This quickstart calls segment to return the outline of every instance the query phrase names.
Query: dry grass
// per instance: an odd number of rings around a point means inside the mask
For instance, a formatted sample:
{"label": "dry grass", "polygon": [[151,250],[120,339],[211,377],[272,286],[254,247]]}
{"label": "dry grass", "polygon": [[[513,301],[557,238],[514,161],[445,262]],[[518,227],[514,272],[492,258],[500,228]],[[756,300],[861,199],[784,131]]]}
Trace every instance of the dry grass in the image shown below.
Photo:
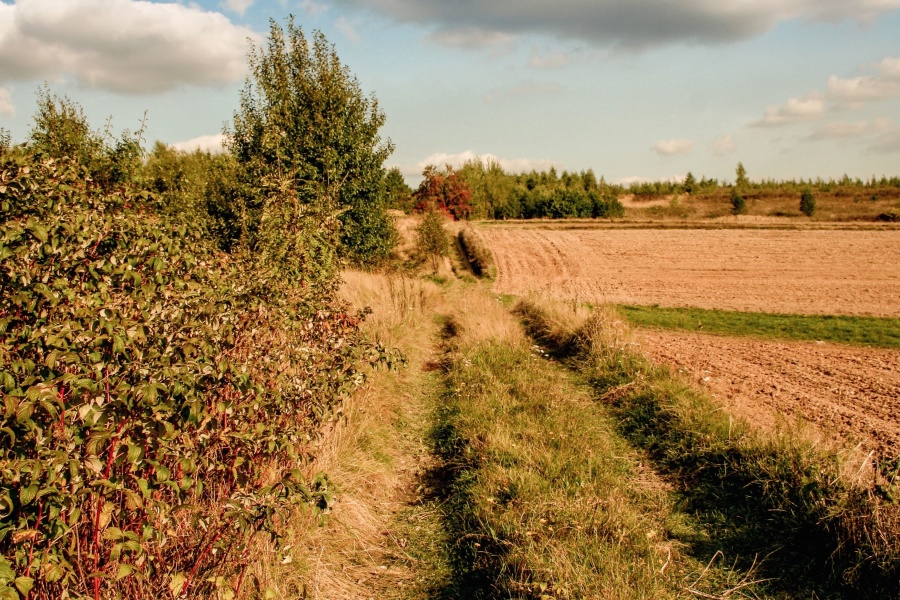
{"label": "dry grass", "polygon": [[[373,309],[364,326],[369,336],[387,346],[402,349],[410,365],[399,371],[373,371],[364,387],[344,405],[345,418],[325,434],[306,473],[311,477],[318,472],[327,473],[336,500],[329,513],[321,516],[304,509],[291,517],[289,531],[281,542],[287,562],[264,560],[255,569],[258,590],[270,590],[270,597],[340,599],[419,597],[417,591],[429,586],[432,578],[441,578],[439,559],[430,548],[413,549],[401,521],[432,529],[435,522],[416,507],[418,474],[427,467],[430,455],[424,430],[428,420],[427,388],[431,381],[421,369],[430,359],[437,326],[432,315],[442,302],[437,285],[396,275],[349,272],[344,274],[343,297],[357,308],[368,306]],[[260,549],[272,556],[276,547]]]}

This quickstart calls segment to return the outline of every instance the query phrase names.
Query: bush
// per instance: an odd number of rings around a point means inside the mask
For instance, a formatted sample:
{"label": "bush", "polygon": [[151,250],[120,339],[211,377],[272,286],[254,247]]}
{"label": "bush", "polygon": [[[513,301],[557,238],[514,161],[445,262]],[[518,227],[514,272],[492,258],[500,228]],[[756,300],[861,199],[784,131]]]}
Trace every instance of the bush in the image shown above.
{"label": "bush", "polygon": [[357,320],[329,301],[327,294],[295,282],[278,261],[280,247],[267,247],[256,261],[220,253],[192,213],[168,215],[148,192],[122,187],[107,191],[85,179],[85,165],[36,153],[4,156],[0,165],[0,387],[2,394],[0,477],[0,598],[82,596],[212,597],[239,588],[255,533],[276,534],[277,514],[298,502],[328,503],[325,480],[309,485],[299,473],[313,435],[359,380],[355,367],[361,347]]}
{"label": "bush", "polygon": [[746,214],[747,210],[746,202],[744,198],[739,194],[736,188],[732,188],[731,193],[732,214],[737,215]]}
{"label": "bush", "polygon": [[878,221],[887,222],[900,222],[900,212],[896,211],[888,211],[878,215],[877,218]]}
{"label": "bush", "polygon": [[801,196],[800,207],[800,212],[809,217],[812,217],[815,212],[816,208],[815,197],[809,189],[803,191]]}

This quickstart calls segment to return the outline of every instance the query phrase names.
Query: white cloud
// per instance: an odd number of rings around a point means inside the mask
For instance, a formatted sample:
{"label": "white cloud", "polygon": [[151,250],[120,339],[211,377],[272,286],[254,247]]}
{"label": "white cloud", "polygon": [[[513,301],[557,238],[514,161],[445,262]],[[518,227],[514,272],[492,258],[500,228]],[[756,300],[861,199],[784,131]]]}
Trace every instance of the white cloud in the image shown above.
{"label": "white cloud", "polygon": [[618,0],[494,0],[488,2],[471,0],[334,0],[335,4],[373,9],[398,21],[434,25],[446,32],[474,28],[514,35],[533,34],[586,41],[595,45],[634,48],[656,47],[673,43],[686,42],[709,44],[726,43],[757,36],[771,30],[780,22],[795,19],[814,21],[831,21],[852,20],[868,22],[900,6],[900,0],[648,0],[625,2]]}
{"label": "white cloud", "polygon": [[723,156],[727,154],[732,153],[735,149],[733,138],[731,134],[727,134],[717,139],[713,142],[713,151],[716,156]]}
{"label": "white cloud", "polygon": [[252,30],[232,24],[222,13],[205,11],[194,4],[159,3],[142,0],[16,0],[15,4],[0,4],[0,81],[54,79],[71,76],[86,86],[126,93],[162,92],[184,84],[199,85],[221,84],[240,80],[246,72],[247,38],[259,39]]}
{"label": "white cloud", "polygon": [[655,143],[651,149],[661,155],[666,155],[668,156],[689,153],[693,146],[693,142],[691,140],[683,139],[672,139],[668,140],[662,140]]}
{"label": "white cloud", "polygon": [[835,76],[828,77],[827,94],[830,99],[841,102],[854,103],[882,100],[896,96],[900,96],[900,57],[887,57],[876,65],[876,74],[845,79]]}
{"label": "white cloud", "polygon": [[15,107],[13,103],[10,90],[0,87],[0,115],[3,115],[11,117],[15,115]]}
{"label": "white cloud", "polygon": [[254,0],[224,0],[223,7],[241,16],[243,16],[248,8],[256,1]]}
{"label": "white cloud", "polygon": [[563,52],[555,52],[544,55],[538,53],[537,49],[533,49],[529,62],[529,66],[540,69],[546,68],[550,69],[563,67],[571,63],[571,59]]}
{"label": "white cloud", "polygon": [[404,176],[410,178],[418,178],[426,166],[433,165],[443,169],[448,164],[454,168],[459,168],[466,162],[477,160],[486,165],[497,162],[505,171],[512,173],[526,173],[532,171],[545,171],[551,168],[560,170],[564,167],[560,162],[544,159],[531,159],[525,158],[505,159],[489,153],[479,155],[470,150],[459,153],[435,153],[428,156],[416,164],[399,167]]}
{"label": "white cloud", "polygon": [[336,28],[342,32],[349,40],[355,44],[357,44],[362,40],[353,25],[342,16],[339,16],[335,23]]}
{"label": "white cloud", "polygon": [[428,35],[426,39],[445,46],[472,49],[494,48],[501,46],[510,46],[515,42],[516,36],[496,31],[473,27],[446,29],[441,29]]}
{"label": "white cloud", "polygon": [[826,108],[824,100],[817,94],[812,93],[803,98],[791,98],[784,104],[780,106],[772,106],[768,107],[763,118],[750,124],[757,127],[780,126],[819,118],[825,114]]}
{"label": "white cloud", "polygon": [[197,150],[213,153],[219,153],[224,151],[225,136],[222,134],[213,134],[198,137],[188,140],[171,144],[174,149],[186,152],[193,152]]}
{"label": "white cloud", "polygon": [[488,93],[485,97],[486,102],[493,102],[500,99],[514,97],[530,96],[548,94],[554,93],[560,90],[561,86],[557,83],[546,83],[534,81],[526,81],[526,82],[503,88],[498,88]]}
{"label": "white cloud", "polygon": [[[834,74],[828,78],[825,94],[815,91],[809,93],[803,98],[793,98],[783,105],[768,107],[763,118],[752,123],[751,126],[777,126],[815,119],[825,116],[828,110],[836,110],[863,107],[865,103],[900,96],[900,57],[887,57],[875,65],[863,65],[864,69],[874,69],[876,74],[847,78],[842,78]],[[827,139],[819,137],[813,139]]]}

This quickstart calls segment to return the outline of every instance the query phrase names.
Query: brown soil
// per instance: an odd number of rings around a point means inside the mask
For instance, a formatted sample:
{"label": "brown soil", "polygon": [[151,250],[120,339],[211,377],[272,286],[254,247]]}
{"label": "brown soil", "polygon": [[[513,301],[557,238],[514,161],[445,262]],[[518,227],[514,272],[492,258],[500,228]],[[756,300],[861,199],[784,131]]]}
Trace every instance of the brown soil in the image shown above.
{"label": "brown soil", "polygon": [[896,420],[900,410],[900,352],[822,343],[768,341],[669,331],[641,330],[638,336],[645,352],[654,359],[684,373],[707,389],[734,414],[764,428],[773,428],[780,424],[792,425],[799,418],[814,425],[827,435],[877,451],[883,457],[900,457],[900,423]]}
{"label": "brown soil", "polygon": [[853,230],[689,229],[553,229],[493,226],[481,230],[494,254],[498,269],[495,291],[514,294],[545,293],[554,297],[581,301],[674,306],[801,314],[838,314],[900,317],[900,230]]}

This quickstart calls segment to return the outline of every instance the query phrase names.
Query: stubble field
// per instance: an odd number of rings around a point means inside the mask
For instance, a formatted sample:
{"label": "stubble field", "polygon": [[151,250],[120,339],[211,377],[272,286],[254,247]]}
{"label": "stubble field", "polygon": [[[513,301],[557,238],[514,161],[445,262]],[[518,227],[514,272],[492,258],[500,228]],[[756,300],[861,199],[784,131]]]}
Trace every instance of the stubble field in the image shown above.
{"label": "stubble field", "polygon": [[[567,300],[645,305],[679,306],[769,313],[900,316],[900,230],[636,229],[564,229],[491,225],[482,230],[498,264],[495,291],[519,295],[536,293]],[[900,351],[854,347],[836,344],[786,342],[645,330],[638,337],[648,355],[687,374],[721,400],[733,412],[764,428],[801,418],[840,440],[857,442],[883,456],[900,455]]]}

